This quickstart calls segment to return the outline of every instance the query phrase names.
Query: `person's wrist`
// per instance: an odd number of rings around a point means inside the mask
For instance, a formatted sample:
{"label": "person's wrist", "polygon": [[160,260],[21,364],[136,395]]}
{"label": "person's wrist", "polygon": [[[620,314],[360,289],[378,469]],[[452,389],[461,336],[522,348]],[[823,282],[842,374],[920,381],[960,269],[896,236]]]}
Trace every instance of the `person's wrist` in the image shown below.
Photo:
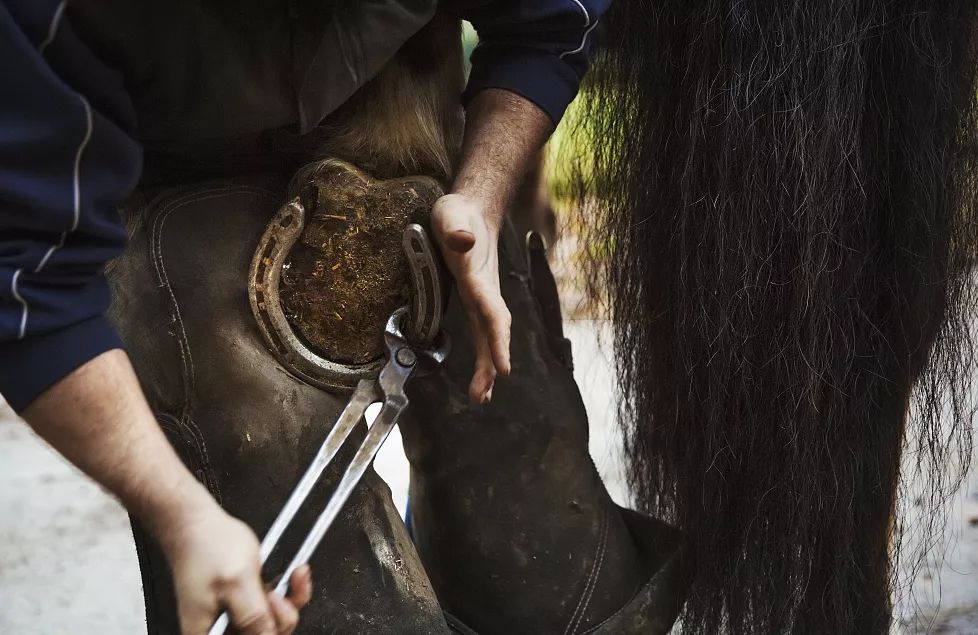
{"label": "person's wrist", "polygon": [[498,237],[505,213],[506,204],[504,198],[477,189],[467,188],[458,188],[449,194],[452,198],[457,198],[460,204],[465,206],[473,214],[484,220],[485,225],[492,237]]}
{"label": "person's wrist", "polygon": [[165,552],[170,552],[189,528],[216,513],[224,512],[203,486],[189,474],[174,486],[170,495],[163,497],[147,506],[139,516]]}

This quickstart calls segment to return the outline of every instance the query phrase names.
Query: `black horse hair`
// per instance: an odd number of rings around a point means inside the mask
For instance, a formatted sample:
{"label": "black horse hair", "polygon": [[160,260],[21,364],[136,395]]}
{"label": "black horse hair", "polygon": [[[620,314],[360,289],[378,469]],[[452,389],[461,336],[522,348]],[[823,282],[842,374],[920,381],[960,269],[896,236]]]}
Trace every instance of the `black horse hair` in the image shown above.
{"label": "black horse hair", "polygon": [[924,474],[924,533],[939,527],[938,506],[959,484],[971,453],[973,400],[976,218],[976,2],[955,0],[617,0],[605,22],[604,40],[580,103],[576,188],[590,288],[611,314],[623,404],[621,415],[631,485],[638,507],[674,523],[682,529],[690,591],[682,617],[683,633],[875,634],[890,630],[902,523],[897,499],[912,473]]}

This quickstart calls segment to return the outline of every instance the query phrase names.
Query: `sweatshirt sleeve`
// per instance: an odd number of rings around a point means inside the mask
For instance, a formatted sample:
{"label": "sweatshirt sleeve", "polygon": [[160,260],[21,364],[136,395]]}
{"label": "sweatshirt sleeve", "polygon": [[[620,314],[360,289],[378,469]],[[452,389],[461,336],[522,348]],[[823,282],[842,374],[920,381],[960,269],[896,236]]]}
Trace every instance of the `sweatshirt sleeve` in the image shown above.
{"label": "sweatshirt sleeve", "polygon": [[449,0],[444,4],[472,23],[481,39],[472,56],[472,69],[465,95],[466,100],[485,88],[500,88],[514,92],[533,102],[546,112],[556,125],[577,93],[582,79],[588,69],[594,32],[603,14],[608,10],[611,0]]}
{"label": "sweatshirt sleeve", "polygon": [[141,148],[126,131],[134,116],[121,80],[111,72],[73,34],[64,16],[64,3],[41,0],[13,0],[0,5],[0,58],[4,79],[0,97],[0,392],[18,412],[50,386],[101,353],[122,345],[104,316],[111,300],[103,266],[125,248],[125,233],[118,216],[118,205],[132,191],[141,169]]}

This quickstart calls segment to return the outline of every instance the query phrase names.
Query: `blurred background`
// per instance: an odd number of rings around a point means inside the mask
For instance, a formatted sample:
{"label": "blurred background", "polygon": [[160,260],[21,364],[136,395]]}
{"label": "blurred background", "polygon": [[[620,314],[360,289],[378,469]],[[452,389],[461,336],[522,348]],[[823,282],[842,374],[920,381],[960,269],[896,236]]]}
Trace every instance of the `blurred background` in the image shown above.
{"label": "blurred background", "polygon": [[[127,516],[119,504],[55,453],[4,405],[0,405],[0,635],[137,635],[145,633],[140,580]],[[946,529],[941,540],[930,545],[928,560],[919,568],[912,590],[906,582],[914,563],[902,561],[897,633],[943,633],[978,635],[978,474],[973,471],[965,488],[945,504]],[[628,498],[621,471],[614,414],[616,405],[606,323],[598,320],[578,319],[566,321],[567,333],[574,345],[576,374],[591,420],[591,453],[616,501],[626,503]],[[376,468],[390,485],[395,502],[403,512],[407,492],[408,468],[396,430],[377,459]],[[908,554],[919,544],[919,536],[911,527],[904,539]],[[904,500],[912,518],[915,501]]]}

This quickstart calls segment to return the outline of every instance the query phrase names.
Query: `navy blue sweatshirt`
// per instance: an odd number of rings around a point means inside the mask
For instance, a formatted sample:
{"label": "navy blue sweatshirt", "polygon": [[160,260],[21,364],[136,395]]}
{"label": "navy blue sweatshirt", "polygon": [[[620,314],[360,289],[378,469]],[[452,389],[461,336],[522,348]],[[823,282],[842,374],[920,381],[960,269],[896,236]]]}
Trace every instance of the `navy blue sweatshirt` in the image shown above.
{"label": "navy blue sweatshirt", "polygon": [[[0,392],[18,412],[40,393],[89,360],[122,344],[104,316],[111,298],[103,270],[106,262],[121,253],[127,240],[116,209],[139,182],[143,149],[136,139],[136,113],[121,74],[90,49],[65,17],[65,0],[7,0],[0,4],[0,64],[4,68],[0,85]],[[524,96],[559,121],[587,69],[591,33],[612,0],[442,0],[441,6],[472,22],[481,38],[473,57],[467,98],[486,88],[502,88]]]}

